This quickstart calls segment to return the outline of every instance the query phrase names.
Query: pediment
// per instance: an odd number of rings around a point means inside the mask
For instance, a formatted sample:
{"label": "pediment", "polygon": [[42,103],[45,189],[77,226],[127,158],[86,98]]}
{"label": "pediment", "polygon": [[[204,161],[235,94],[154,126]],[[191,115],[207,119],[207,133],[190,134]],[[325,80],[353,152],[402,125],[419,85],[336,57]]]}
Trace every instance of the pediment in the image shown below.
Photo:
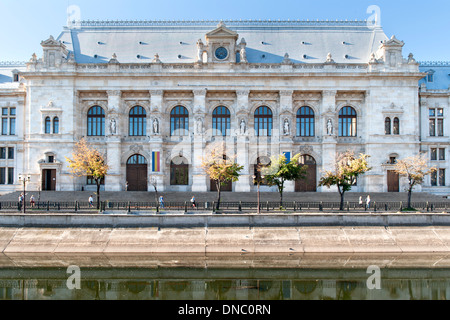
{"label": "pediment", "polygon": [[238,34],[234,31],[227,28],[223,22],[221,22],[217,27],[217,28],[210,32],[206,34],[206,38],[231,38],[237,40],[238,36]]}
{"label": "pediment", "polygon": [[385,41],[384,45],[385,44],[387,46],[399,46],[403,47],[404,46],[404,42],[399,40],[394,36],[396,35],[393,35],[389,40]]}
{"label": "pediment", "polygon": [[52,37],[54,36],[50,36],[48,39],[41,42],[41,46],[46,47],[56,47],[63,46],[61,42],[57,41]]}

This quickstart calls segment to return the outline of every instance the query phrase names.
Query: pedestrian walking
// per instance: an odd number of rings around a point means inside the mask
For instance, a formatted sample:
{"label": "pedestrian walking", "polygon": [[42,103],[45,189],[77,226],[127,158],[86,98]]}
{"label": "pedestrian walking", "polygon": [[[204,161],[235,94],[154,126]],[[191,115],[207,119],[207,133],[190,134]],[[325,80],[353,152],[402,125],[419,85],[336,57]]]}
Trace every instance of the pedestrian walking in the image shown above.
{"label": "pedestrian walking", "polygon": [[23,193],[21,193],[18,198],[18,210],[21,211],[22,209],[23,202],[24,198]]}
{"label": "pedestrian walking", "polygon": [[370,201],[371,203],[370,195],[367,195],[366,202],[366,206],[368,210],[370,207]]}
{"label": "pedestrian walking", "polygon": [[128,191],[128,187],[129,187],[128,181],[126,181],[125,186],[125,190]]}
{"label": "pedestrian walking", "polygon": [[362,207],[363,207],[363,203],[362,196],[360,196],[359,199],[359,206]]}
{"label": "pedestrian walking", "polygon": [[164,200],[163,196],[160,196],[159,200],[160,204],[160,208],[165,208]]}
{"label": "pedestrian walking", "polygon": [[91,194],[89,197],[89,206],[92,207],[93,207],[93,198]]}
{"label": "pedestrian walking", "polygon": [[195,197],[193,196],[190,201],[191,201],[193,209],[194,208],[196,208],[196,204]]}
{"label": "pedestrian walking", "polygon": [[31,207],[35,207],[35,200],[34,195],[31,195],[30,201],[31,205]]}

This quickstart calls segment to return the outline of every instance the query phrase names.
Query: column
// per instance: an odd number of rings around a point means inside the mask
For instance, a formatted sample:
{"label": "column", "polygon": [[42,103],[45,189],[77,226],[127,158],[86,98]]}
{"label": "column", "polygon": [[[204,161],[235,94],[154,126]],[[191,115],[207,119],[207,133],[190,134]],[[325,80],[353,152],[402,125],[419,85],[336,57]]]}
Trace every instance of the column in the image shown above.
{"label": "column", "polygon": [[[279,153],[283,153],[290,152],[291,158],[295,155],[293,152],[293,136],[296,134],[295,129],[296,120],[293,115],[293,90],[281,90],[280,93],[280,109],[281,111],[279,123],[280,123],[280,141],[279,145],[280,149]],[[286,181],[284,187],[284,192],[295,192],[295,181]],[[285,120],[289,121],[287,125],[285,125]]]}
{"label": "column", "polygon": [[[334,171],[335,166],[336,152],[338,129],[338,117],[335,110],[336,100],[336,91],[324,91],[322,95],[322,116],[318,120],[321,122],[316,131],[323,136],[322,149],[322,166],[319,170],[319,172],[323,172],[331,170]],[[334,192],[338,190],[336,188],[318,187],[318,191],[325,192]]]}
{"label": "column", "polygon": [[191,160],[192,166],[191,165],[193,178],[192,189],[193,192],[208,192],[208,184],[209,178],[202,168],[201,165],[206,143],[204,137],[205,130],[204,123],[205,125],[206,105],[206,90],[194,90],[194,107],[193,118],[190,122],[192,126],[194,134],[193,139],[193,152]]}
{"label": "column", "polygon": [[154,191],[153,183],[155,183],[159,193],[166,190],[164,181],[165,173],[165,167],[163,159],[165,158],[163,143],[163,128],[165,123],[167,123],[162,111],[163,107],[163,97],[164,93],[163,90],[150,90],[150,113],[147,120],[147,136],[150,136],[150,158],[148,162],[149,164],[148,170],[149,174],[148,186],[150,191]]}
{"label": "column", "polygon": [[237,124],[237,145],[236,162],[240,165],[244,167],[238,180],[235,184],[235,192],[250,192],[253,179],[252,177],[253,173],[250,172],[249,155],[249,147],[248,134],[250,129],[249,124],[248,112],[249,108],[249,90],[241,90],[236,92],[237,96],[237,112],[235,120]]}
{"label": "column", "polygon": [[118,109],[119,111],[121,96],[121,91],[117,90],[110,91],[107,91],[108,97],[108,110],[109,108],[108,116],[105,120],[107,149],[107,163],[109,167],[108,173],[105,179],[105,191],[120,191],[124,190],[125,180],[125,176],[122,180],[121,173],[121,163],[120,159],[121,153],[120,125]]}

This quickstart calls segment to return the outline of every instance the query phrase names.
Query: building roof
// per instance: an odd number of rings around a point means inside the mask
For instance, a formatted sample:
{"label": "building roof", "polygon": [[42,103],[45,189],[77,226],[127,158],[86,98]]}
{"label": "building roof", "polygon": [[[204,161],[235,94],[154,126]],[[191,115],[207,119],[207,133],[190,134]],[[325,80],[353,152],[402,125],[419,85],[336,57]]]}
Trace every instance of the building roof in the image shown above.
{"label": "building roof", "polygon": [[[331,53],[333,60],[338,63],[367,63],[372,52],[376,52],[382,41],[388,40],[381,27],[371,26],[367,21],[269,21],[243,20],[239,21],[224,21],[225,26],[238,34],[238,43],[245,38],[247,59],[249,63],[281,63],[287,52],[293,63],[322,63],[326,61],[327,55]],[[162,63],[192,63],[197,61],[197,42],[200,38],[205,44],[205,35],[217,28],[220,21],[75,21],[61,33],[57,39],[63,43],[69,51],[73,52],[77,63],[107,63],[115,53],[120,63],[151,63],[156,53]]]}
{"label": "building roof", "polygon": [[419,70],[425,73],[429,73],[433,75],[430,80],[427,76],[419,81],[419,84],[426,84],[427,89],[434,90],[446,90],[450,88],[450,61],[426,61],[424,62],[420,62]]}

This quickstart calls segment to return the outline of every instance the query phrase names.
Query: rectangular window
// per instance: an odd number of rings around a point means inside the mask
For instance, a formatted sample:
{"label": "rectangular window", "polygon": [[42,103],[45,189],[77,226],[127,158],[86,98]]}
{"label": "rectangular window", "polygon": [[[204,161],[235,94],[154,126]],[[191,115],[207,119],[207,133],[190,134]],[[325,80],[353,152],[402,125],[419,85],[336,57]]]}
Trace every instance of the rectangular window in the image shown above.
{"label": "rectangular window", "polygon": [[0,185],[4,185],[6,182],[6,168],[0,168]]}
{"label": "rectangular window", "polygon": [[445,186],[445,169],[439,169],[439,186]]}
{"label": "rectangular window", "polygon": [[8,159],[10,160],[14,159],[14,149],[15,148],[11,147],[9,148],[8,149]]}
{"label": "rectangular window", "polygon": [[437,119],[438,123],[437,121],[437,135],[440,136],[444,136],[444,124],[443,119]]}
{"label": "rectangular window", "polygon": [[433,161],[437,160],[437,149],[435,148],[431,148],[431,160]]}
{"label": "rectangular window", "polygon": [[431,136],[435,136],[436,119],[429,119],[429,135]]}
{"label": "rectangular window", "polygon": [[14,184],[14,168],[8,168],[8,184],[10,185]]}
{"label": "rectangular window", "polygon": [[1,147],[0,150],[0,159],[6,159],[6,149],[5,147]]}
{"label": "rectangular window", "polygon": [[10,118],[10,130],[9,134],[11,135],[15,135],[16,133],[16,119],[14,118]]}
{"label": "rectangular window", "polygon": [[2,118],[2,135],[7,135],[8,133],[8,119],[6,118]]}
{"label": "rectangular window", "polygon": [[431,73],[430,72],[427,76],[427,82],[428,82],[432,83],[434,79],[433,78],[433,74]]}
{"label": "rectangular window", "polygon": [[439,160],[445,160],[445,148],[440,148],[439,151]]}
{"label": "rectangular window", "polygon": [[2,108],[2,116],[8,116],[8,108]]}
{"label": "rectangular window", "polygon": [[431,186],[437,186],[437,171],[433,171],[430,176],[431,176]]}

